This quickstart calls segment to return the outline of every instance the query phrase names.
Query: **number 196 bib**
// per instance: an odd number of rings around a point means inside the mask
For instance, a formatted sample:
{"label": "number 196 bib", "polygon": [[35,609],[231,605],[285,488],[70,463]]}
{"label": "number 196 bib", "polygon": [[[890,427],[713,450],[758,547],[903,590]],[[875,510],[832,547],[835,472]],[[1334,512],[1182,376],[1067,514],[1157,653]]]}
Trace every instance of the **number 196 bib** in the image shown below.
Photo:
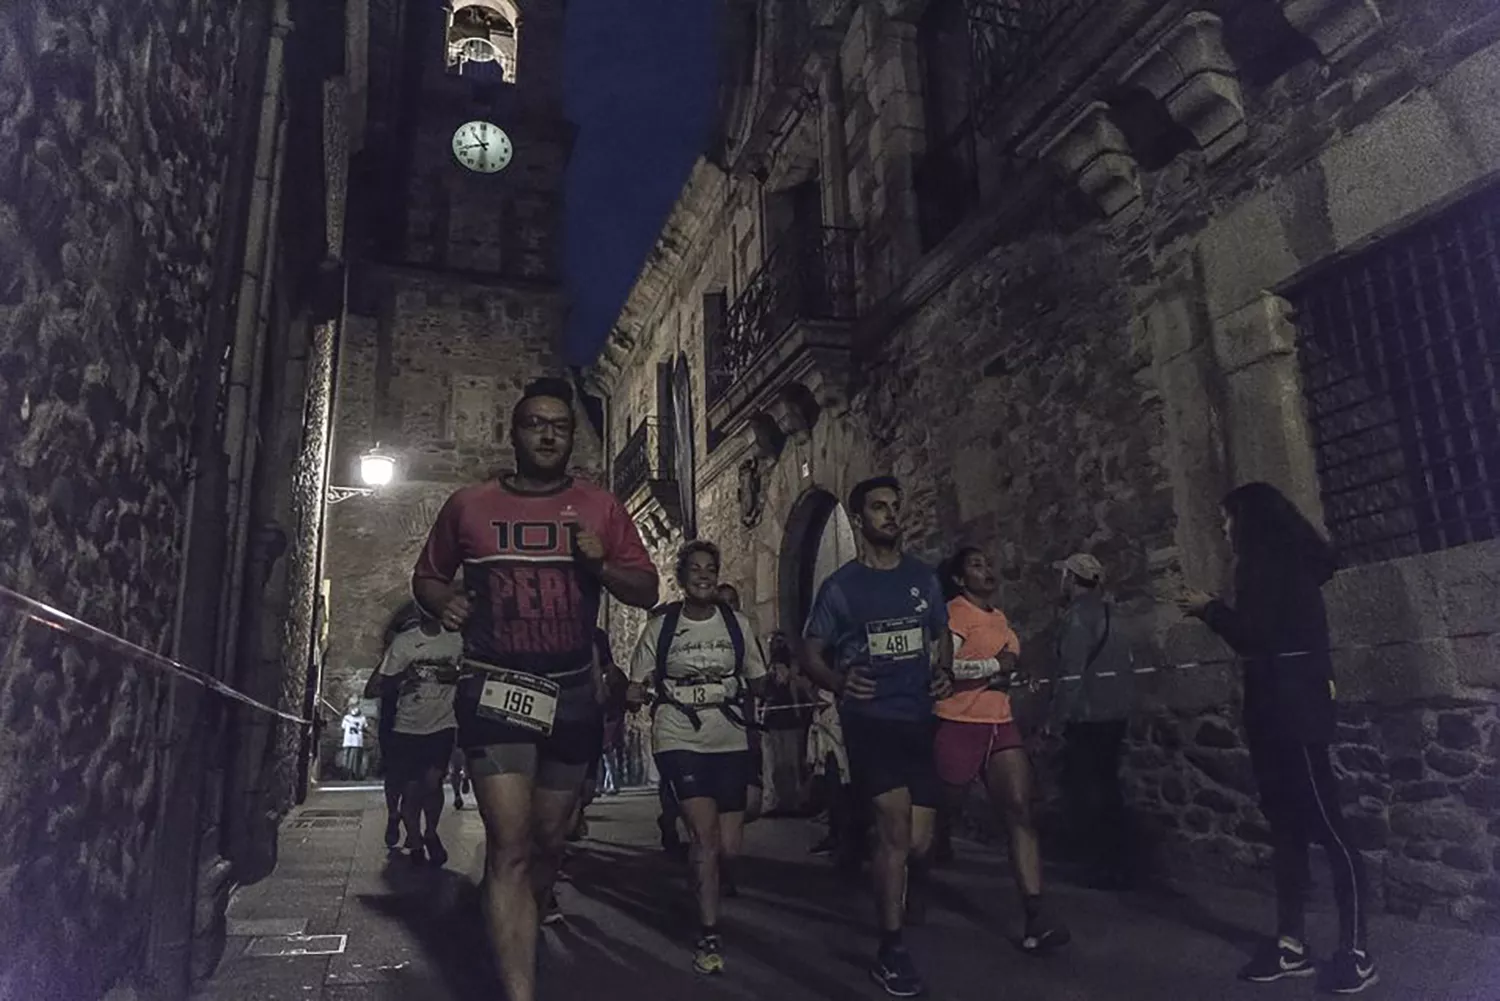
{"label": "number 196 bib", "polygon": [[484,672],[484,684],[479,698],[478,713],[482,716],[521,727],[547,736],[551,733],[557,706],[559,686],[548,679],[520,672],[487,668]]}

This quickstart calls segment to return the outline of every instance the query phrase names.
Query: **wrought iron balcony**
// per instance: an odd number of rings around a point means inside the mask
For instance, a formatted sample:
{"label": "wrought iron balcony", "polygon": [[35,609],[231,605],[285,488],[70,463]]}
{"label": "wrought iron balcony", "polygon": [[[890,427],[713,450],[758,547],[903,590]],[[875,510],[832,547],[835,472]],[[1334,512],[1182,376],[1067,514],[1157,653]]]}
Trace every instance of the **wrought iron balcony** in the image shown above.
{"label": "wrought iron balcony", "polygon": [[841,327],[856,318],[857,297],[854,276],[854,258],[857,230],[831,227],[810,227],[790,233],[754,274],[721,323],[706,324],[708,371],[706,400],[711,409],[725,402],[731,394],[752,395],[756,387],[745,385],[770,376],[801,349],[830,345],[847,349],[844,333],[829,331],[829,324]]}
{"label": "wrought iron balcony", "polygon": [[658,417],[646,418],[632,434],[615,458],[613,470],[613,484],[616,495],[633,511],[648,495],[664,505],[676,506],[676,465],[675,434],[671,421]]}
{"label": "wrought iron balcony", "polygon": [[1066,40],[1095,7],[1103,7],[1103,0],[963,0],[969,27],[974,120],[983,129],[998,112],[1052,60]]}

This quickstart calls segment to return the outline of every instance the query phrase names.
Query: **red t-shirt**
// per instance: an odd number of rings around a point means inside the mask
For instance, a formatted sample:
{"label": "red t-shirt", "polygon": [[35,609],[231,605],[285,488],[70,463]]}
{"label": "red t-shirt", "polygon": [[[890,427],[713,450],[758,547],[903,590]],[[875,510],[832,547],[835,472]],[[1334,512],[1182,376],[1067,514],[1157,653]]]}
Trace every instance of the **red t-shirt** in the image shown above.
{"label": "red t-shirt", "polygon": [[571,673],[590,664],[603,585],[577,562],[573,554],[574,531],[591,530],[603,541],[606,562],[619,568],[655,570],[631,518],[612,494],[592,484],[571,479],[564,488],[549,494],[519,494],[495,480],[457,490],[441,508],[414,570],[414,580],[430,579],[449,584],[462,568],[462,586],[473,595],[470,617],[463,631],[466,656],[542,676]]}

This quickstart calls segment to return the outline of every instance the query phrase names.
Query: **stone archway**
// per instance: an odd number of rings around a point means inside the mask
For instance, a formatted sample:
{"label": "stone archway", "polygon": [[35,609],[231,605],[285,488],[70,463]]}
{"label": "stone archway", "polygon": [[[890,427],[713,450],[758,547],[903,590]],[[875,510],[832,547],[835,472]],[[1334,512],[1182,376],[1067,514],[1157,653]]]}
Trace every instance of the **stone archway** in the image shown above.
{"label": "stone archway", "polygon": [[778,578],[778,621],[784,633],[791,639],[800,635],[819,587],[840,566],[857,556],[855,535],[844,507],[832,493],[816,487],[807,491],[796,503],[788,520],[781,551]]}

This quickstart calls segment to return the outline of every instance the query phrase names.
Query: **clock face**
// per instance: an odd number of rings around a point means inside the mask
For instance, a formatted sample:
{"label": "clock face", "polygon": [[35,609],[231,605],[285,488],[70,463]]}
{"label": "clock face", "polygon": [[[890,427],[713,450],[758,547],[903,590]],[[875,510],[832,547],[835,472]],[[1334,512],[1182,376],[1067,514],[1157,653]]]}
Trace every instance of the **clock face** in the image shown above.
{"label": "clock face", "polygon": [[505,168],[512,159],[513,147],[510,138],[499,126],[483,121],[472,121],[459,127],[454,135],[452,145],[455,157],[465,168],[482,173],[495,173]]}

